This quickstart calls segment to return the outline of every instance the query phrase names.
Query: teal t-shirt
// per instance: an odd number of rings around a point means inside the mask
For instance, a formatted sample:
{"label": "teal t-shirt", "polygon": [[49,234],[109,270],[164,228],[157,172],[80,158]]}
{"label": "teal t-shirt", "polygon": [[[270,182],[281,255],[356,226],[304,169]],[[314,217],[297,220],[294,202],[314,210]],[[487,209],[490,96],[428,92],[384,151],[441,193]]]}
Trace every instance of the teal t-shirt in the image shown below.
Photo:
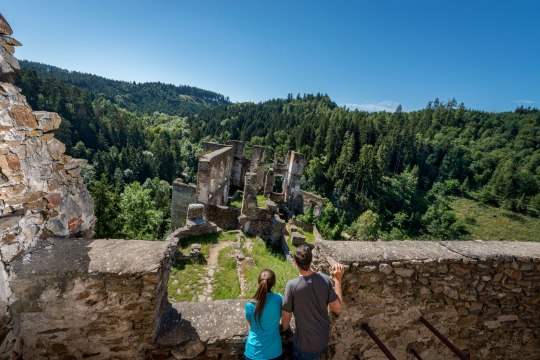
{"label": "teal t-shirt", "polygon": [[266,360],[278,357],[282,354],[282,347],[279,326],[281,316],[282,296],[268,291],[265,305],[261,315],[260,322],[254,319],[254,314],[256,305],[250,301],[246,304],[245,315],[246,319],[251,322],[251,326],[245,348],[244,355],[248,358],[254,360]]}

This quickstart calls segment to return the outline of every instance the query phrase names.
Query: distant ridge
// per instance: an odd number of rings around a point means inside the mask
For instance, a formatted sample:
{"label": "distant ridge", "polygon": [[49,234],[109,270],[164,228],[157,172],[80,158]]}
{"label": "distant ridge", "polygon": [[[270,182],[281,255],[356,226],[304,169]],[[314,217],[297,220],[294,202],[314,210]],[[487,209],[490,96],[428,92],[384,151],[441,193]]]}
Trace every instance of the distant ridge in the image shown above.
{"label": "distant ridge", "polygon": [[25,60],[21,60],[20,64],[23,71],[35,71],[37,76],[44,77],[52,77],[65,83],[87,90],[94,95],[103,97],[127,110],[140,113],[147,113],[160,112],[175,115],[185,115],[194,113],[206,108],[229,104],[229,98],[221,94],[191,86],[166,84],[159,82],[139,83],[114,80],[91,74],[67,70],[45,64]]}

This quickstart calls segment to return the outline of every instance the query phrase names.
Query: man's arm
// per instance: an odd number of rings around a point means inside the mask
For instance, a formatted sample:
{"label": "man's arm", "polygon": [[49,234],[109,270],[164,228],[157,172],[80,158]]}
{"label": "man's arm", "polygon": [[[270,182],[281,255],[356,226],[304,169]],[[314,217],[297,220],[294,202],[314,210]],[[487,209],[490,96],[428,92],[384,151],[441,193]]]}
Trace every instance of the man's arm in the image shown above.
{"label": "man's arm", "polygon": [[285,331],[289,328],[291,319],[292,317],[292,313],[284,310],[282,310],[281,319],[281,331]]}
{"label": "man's arm", "polygon": [[340,314],[343,308],[343,304],[342,287],[341,283],[345,268],[344,265],[338,263],[333,265],[332,270],[334,277],[334,290],[339,298],[329,304],[331,311],[338,315]]}

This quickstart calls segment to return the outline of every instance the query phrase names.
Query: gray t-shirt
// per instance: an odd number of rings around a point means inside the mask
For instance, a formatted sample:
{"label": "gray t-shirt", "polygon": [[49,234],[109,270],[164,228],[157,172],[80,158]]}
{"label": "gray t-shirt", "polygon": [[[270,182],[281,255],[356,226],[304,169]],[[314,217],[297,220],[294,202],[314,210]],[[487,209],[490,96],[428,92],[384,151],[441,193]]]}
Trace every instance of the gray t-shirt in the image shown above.
{"label": "gray t-shirt", "polygon": [[321,273],[314,273],[305,277],[301,276],[287,282],[284,296],[282,309],[288,312],[292,312],[295,318],[296,328],[294,340],[295,345],[301,350],[307,352],[319,352],[326,348],[328,344],[330,323],[328,313],[328,304],[339,298],[334,290],[330,277]]}

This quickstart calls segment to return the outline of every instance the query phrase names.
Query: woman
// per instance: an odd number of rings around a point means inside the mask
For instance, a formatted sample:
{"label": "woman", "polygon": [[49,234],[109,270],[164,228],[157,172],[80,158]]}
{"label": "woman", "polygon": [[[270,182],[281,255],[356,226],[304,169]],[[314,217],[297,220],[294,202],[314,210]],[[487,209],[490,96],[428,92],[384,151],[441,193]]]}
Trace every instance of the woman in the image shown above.
{"label": "woman", "polygon": [[281,313],[282,297],[280,294],[274,294],[271,290],[277,280],[275,274],[271,269],[266,269],[260,272],[258,279],[258,288],[252,300],[246,304],[245,317],[250,325],[250,329],[244,352],[245,359],[254,360],[259,360],[280,359],[282,354],[282,347],[280,334],[279,330]]}

